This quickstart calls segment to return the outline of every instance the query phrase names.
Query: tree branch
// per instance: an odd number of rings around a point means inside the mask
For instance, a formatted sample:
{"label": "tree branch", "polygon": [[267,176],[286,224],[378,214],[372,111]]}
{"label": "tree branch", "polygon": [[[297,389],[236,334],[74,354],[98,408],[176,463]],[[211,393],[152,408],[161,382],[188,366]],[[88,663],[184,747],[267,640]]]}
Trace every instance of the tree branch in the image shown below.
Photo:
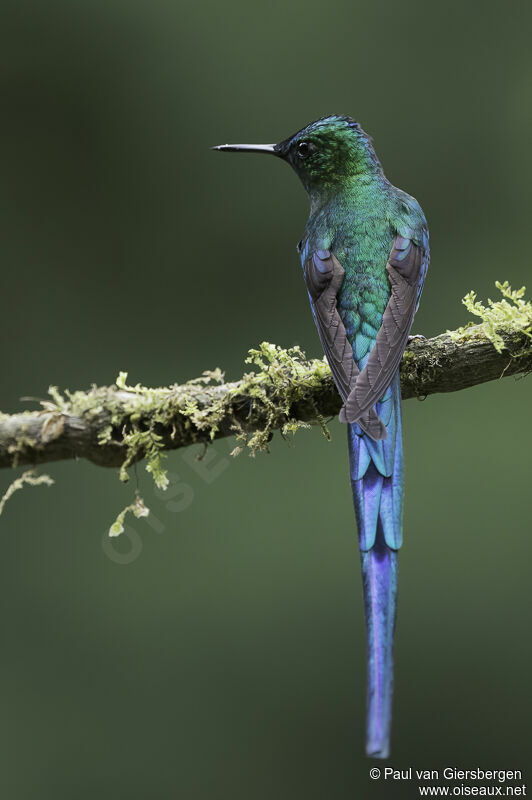
{"label": "tree branch", "polygon": [[[142,458],[148,458],[148,467],[159,485],[165,485],[165,474],[160,463],[161,452],[232,435],[253,451],[266,448],[274,430],[279,429],[286,433],[311,424],[321,424],[325,430],[325,419],[337,414],[341,406],[328,366],[323,360],[307,360],[298,348],[286,350],[265,343],[247,359],[260,368],[231,383],[223,383],[223,374],[217,371],[185,384],[158,389],[126,385],[126,376],[123,372],[115,385],[62,396],[56,389],[50,389],[51,400],[42,403],[42,410],[0,416],[0,467],[10,467],[83,457],[100,466],[122,467],[122,478],[130,464]],[[531,372],[532,368],[532,340],[526,330],[498,329],[498,350],[484,323],[430,339],[411,338],[401,366],[402,397],[406,399],[436,393],[456,391],[499,378]]]}

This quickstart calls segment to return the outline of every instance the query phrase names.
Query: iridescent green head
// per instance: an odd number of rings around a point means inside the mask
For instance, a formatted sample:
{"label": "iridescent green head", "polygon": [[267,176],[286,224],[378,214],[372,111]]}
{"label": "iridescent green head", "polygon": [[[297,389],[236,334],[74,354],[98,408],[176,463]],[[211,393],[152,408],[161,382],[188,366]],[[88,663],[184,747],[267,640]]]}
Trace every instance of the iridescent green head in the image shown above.
{"label": "iridescent green head", "polygon": [[291,165],[300,178],[307,191],[311,195],[327,192],[331,189],[339,189],[353,177],[382,173],[382,168],[373,148],[371,140],[358,123],[348,116],[332,115],[317,120],[278,144],[272,145],[223,145],[213,149],[235,151],[258,152],[268,153],[280,157]]}
{"label": "iridescent green head", "polygon": [[333,115],[317,120],[276,146],[277,153],[289,162],[309,192],[319,187],[341,184],[350,177],[380,171],[381,167],[374,150],[370,139],[357,122],[346,116]]}

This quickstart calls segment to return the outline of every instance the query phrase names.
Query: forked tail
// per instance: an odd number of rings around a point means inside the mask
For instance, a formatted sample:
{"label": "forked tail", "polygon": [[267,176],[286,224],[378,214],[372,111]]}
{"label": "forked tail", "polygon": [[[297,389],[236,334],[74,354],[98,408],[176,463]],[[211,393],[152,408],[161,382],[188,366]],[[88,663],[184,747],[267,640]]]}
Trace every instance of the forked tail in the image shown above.
{"label": "forked tail", "polygon": [[349,425],[348,432],[351,479],[360,546],[367,636],[367,699],[366,752],[369,757],[385,758],[389,756],[393,685],[393,648],[396,611],[398,560],[397,552],[402,542],[402,502],[403,466],[399,375],[396,375],[382,401],[377,404],[377,412],[387,427],[387,439],[376,442],[365,436],[356,424]]}

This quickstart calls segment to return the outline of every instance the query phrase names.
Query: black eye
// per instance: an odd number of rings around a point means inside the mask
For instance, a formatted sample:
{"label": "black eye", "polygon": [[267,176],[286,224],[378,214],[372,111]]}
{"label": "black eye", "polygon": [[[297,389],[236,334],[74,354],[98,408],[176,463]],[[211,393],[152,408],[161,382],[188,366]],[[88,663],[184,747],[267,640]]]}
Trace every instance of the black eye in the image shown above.
{"label": "black eye", "polygon": [[316,148],[314,144],[307,142],[303,141],[298,144],[297,151],[299,158],[305,158],[313,152]]}

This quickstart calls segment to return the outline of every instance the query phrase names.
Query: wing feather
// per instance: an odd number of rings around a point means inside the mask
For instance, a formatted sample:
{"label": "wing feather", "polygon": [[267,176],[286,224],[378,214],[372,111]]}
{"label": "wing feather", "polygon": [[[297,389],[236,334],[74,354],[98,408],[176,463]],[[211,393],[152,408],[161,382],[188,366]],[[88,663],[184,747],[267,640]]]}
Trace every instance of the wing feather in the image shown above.
{"label": "wing feather", "polygon": [[[353,351],[337,308],[337,295],[342,285],[345,273],[341,265],[332,252],[325,250],[320,250],[311,254],[304,264],[304,276],[311,302],[312,310],[322,345],[330,367],[336,387],[345,404],[357,384],[357,380],[361,374],[353,358]],[[373,439],[377,440],[386,438],[386,428],[373,408],[368,408],[356,418],[361,429]],[[340,414],[340,421],[346,421],[345,405]]]}
{"label": "wing feather", "polygon": [[345,418],[350,423],[356,422],[368,412],[382,396],[390,384],[399,365],[406,345],[418,303],[426,267],[425,249],[404,237],[397,236],[392,247],[386,267],[391,287],[391,293],[374,346],[371,350],[365,367],[359,374],[353,387],[345,403]]}

